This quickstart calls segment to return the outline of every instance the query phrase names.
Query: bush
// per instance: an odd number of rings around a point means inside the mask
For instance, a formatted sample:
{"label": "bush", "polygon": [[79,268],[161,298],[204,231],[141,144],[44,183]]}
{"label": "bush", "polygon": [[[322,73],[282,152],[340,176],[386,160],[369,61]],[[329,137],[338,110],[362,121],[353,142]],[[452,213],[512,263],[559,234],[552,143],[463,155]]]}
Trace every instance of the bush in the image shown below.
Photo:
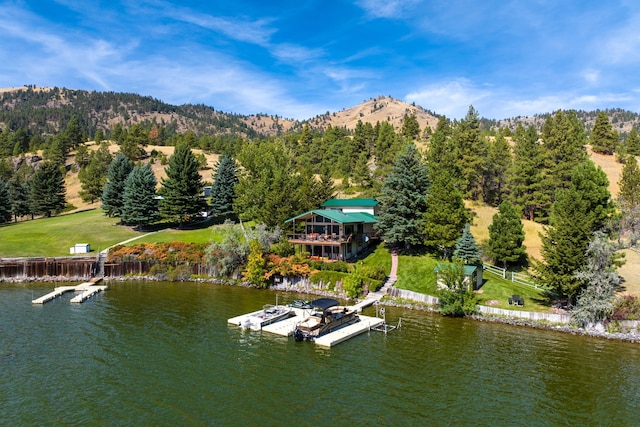
{"label": "bush", "polygon": [[640,319],[640,299],[637,297],[629,295],[625,295],[615,299],[614,303],[614,307],[612,317],[611,315],[612,320],[636,320]]}
{"label": "bush", "polygon": [[385,279],[386,275],[385,268],[379,265],[363,265],[361,268],[361,273],[366,277],[376,280],[380,281]]}
{"label": "bush", "polygon": [[168,269],[166,265],[162,264],[154,264],[150,269],[150,275],[159,280],[168,280]]}

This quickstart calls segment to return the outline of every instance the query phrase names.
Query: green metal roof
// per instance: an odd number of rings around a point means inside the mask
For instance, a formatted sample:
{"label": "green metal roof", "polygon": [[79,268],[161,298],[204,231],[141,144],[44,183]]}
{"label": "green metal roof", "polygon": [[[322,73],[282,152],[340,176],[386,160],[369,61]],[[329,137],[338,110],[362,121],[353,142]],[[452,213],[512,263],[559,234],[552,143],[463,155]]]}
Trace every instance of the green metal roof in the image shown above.
{"label": "green metal roof", "polygon": [[[476,270],[480,266],[470,265],[464,265],[463,268],[465,277],[466,276],[471,276]],[[434,272],[438,272],[444,269],[445,269],[453,267],[453,264],[438,263],[434,269]]]}
{"label": "green metal roof", "polygon": [[284,222],[290,222],[305,217],[309,217],[313,214],[319,215],[341,224],[350,223],[376,223],[377,221],[376,217],[370,214],[362,212],[346,213],[333,209],[320,209],[309,211],[287,220]]}
{"label": "green metal roof", "polygon": [[322,203],[321,206],[325,208],[351,207],[373,207],[377,206],[379,202],[376,199],[370,198],[340,199],[336,199],[332,198]]}

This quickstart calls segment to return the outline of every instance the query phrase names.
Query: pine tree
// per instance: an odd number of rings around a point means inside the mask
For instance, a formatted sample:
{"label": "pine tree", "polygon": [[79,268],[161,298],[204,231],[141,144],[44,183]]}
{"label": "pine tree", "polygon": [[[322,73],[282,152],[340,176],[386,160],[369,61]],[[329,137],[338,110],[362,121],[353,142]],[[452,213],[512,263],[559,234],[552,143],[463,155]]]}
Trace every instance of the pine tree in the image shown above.
{"label": "pine tree", "polygon": [[522,260],[526,257],[526,249],[523,243],[525,237],[524,228],[518,212],[511,202],[505,201],[500,204],[498,213],[493,216],[492,222],[489,226],[489,238],[487,255],[497,262],[502,262],[506,270],[508,262],[518,262]]}
{"label": "pine tree", "polygon": [[429,179],[426,167],[422,161],[418,151],[414,144],[408,144],[403,152],[399,155],[391,172],[385,180],[380,198],[380,211],[378,217],[378,221],[375,226],[387,244],[394,246],[403,246],[407,248],[424,243],[424,214],[426,210],[426,197],[429,186]]}
{"label": "pine tree", "polygon": [[486,161],[488,148],[486,140],[480,134],[479,119],[477,111],[471,105],[466,116],[455,128],[453,133],[452,142],[455,147],[460,180],[459,184],[464,197],[470,198],[474,200],[478,200],[482,193],[482,179],[486,170]]}
{"label": "pine tree", "polygon": [[619,241],[623,236],[628,235],[630,245],[635,246],[640,236],[640,171],[637,160],[634,156],[629,156],[626,161],[622,171],[622,175],[618,185],[620,189],[617,202],[621,212],[620,217],[620,230]]}
{"label": "pine tree", "polygon": [[612,207],[607,187],[609,183],[601,169],[595,167],[592,162],[588,161],[576,167],[569,188],[562,188],[558,190],[551,210],[550,225],[542,236],[542,245],[541,254],[544,261],[533,264],[537,276],[542,282],[551,286],[559,295],[568,297],[570,302],[574,300],[584,285],[575,277],[575,273],[584,265],[586,249],[593,233],[603,227],[612,211]]}
{"label": "pine tree", "polygon": [[455,246],[456,241],[460,236],[466,223],[470,221],[470,217],[465,207],[463,198],[461,193],[456,187],[452,179],[447,175],[441,175],[433,176],[433,181],[427,197],[427,207],[424,218],[425,222],[425,239],[424,243],[428,246],[438,249],[442,254],[444,259],[448,259],[451,253],[451,249]]}
{"label": "pine tree", "polygon": [[609,121],[607,114],[603,111],[600,111],[597,115],[593,129],[590,136],[590,143],[593,151],[598,153],[610,155],[614,152],[618,143],[619,137],[618,133],[613,128]]}
{"label": "pine tree", "polygon": [[544,166],[543,170],[542,189],[544,205],[540,207],[540,221],[545,222],[557,189],[569,187],[573,170],[577,165],[587,159],[587,153],[584,147],[586,143],[586,138],[583,125],[577,117],[575,111],[564,112],[558,111],[555,115],[547,117],[542,130]]}
{"label": "pine tree", "polygon": [[234,215],[233,206],[235,195],[234,190],[238,180],[235,162],[232,158],[227,155],[222,155],[217,164],[211,194],[211,210],[213,215],[223,218],[229,218]]}
{"label": "pine tree", "polygon": [[107,173],[107,181],[104,186],[102,194],[102,208],[109,217],[120,217],[124,206],[124,193],[126,180],[134,167],[133,163],[124,153],[120,152],[116,156],[115,160],[110,164]]}
{"label": "pine tree", "polygon": [[511,166],[512,160],[511,149],[505,137],[500,133],[489,145],[488,156],[487,155],[486,169],[483,181],[483,198],[485,202],[493,206],[497,206],[502,202],[506,189],[507,172]]}
{"label": "pine tree", "polygon": [[92,203],[101,198],[104,186],[107,179],[107,172],[112,161],[112,157],[108,148],[108,144],[101,144],[99,149],[93,152],[90,156],[90,161],[85,167],[81,168],[78,177],[81,183],[81,190],[79,194],[82,200],[86,202]]}
{"label": "pine tree", "polygon": [[358,155],[357,160],[351,175],[353,181],[365,189],[372,187],[371,172],[368,163],[368,157],[367,153],[363,151]]}
{"label": "pine tree", "polygon": [[5,182],[0,180],[0,223],[10,222],[12,217],[11,208],[11,201],[9,191],[9,185]]}
{"label": "pine tree", "polygon": [[405,114],[403,121],[402,128],[401,132],[404,137],[411,141],[415,141],[420,134],[420,126],[418,122],[417,118],[415,114]]}
{"label": "pine tree", "polygon": [[514,158],[508,173],[507,183],[510,192],[509,196],[512,203],[522,209],[525,218],[530,220],[539,219],[538,212],[542,206],[547,205],[546,195],[541,191],[543,175],[542,177],[543,163],[542,148],[538,141],[538,134],[532,125],[525,131],[523,127],[519,125],[515,133]]}
{"label": "pine tree", "polygon": [[[131,161],[138,159],[144,152],[144,147],[148,146],[149,139],[148,132],[139,124],[134,124],[126,134],[123,130],[122,132],[116,140],[120,147],[120,151],[123,152]],[[117,128],[113,130],[115,134]]]}
{"label": "pine tree", "polygon": [[66,203],[65,198],[65,192],[64,177],[60,167],[56,164],[52,162],[44,162],[36,171],[30,181],[30,209],[33,214],[49,217],[54,213],[61,212],[64,208]]}
{"label": "pine tree", "polygon": [[30,200],[29,194],[30,188],[29,183],[18,174],[16,174],[9,182],[9,196],[11,203],[11,212],[16,222],[18,217],[22,217],[31,213],[29,200]]}
{"label": "pine tree", "polygon": [[626,155],[636,156],[640,156],[640,137],[634,127],[629,133],[626,141],[624,150]]}
{"label": "pine tree", "polygon": [[149,163],[142,165],[135,165],[125,182],[124,197],[124,203],[121,214],[122,223],[135,225],[137,229],[141,229],[159,219],[159,214],[156,198],[156,187],[157,181]]}
{"label": "pine tree", "polygon": [[161,202],[161,212],[162,216],[171,220],[176,221],[181,225],[186,222],[194,220],[204,209],[204,201],[201,196],[203,185],[199,170],[198,162],[188,145],[184,143],[180,143],[176,148],[173,155],[169,159],[168,167],[166,169],[167,178],[162,180],[162,186],[159,193],[163,198]]}
{"label": "pine tree", "polygon": [[451,138],[452,130],[446,117],[442,116],[439,120],[435,131],[428,140],[428,147],[425,156],[427,166],[431,174],[435,175],[446,174],[452,177],[460,176],[459,167],[457,163],[457,156],[454,145],[451,142]]}
{"label": "pine tree", "polygon": [[481,261],[481,251],[476,242],[470,230],[470,225],[468,222],[464,227],[463,233],[457,240],[455,244],[454,257],[458,258],[468,265],[478,265]]}

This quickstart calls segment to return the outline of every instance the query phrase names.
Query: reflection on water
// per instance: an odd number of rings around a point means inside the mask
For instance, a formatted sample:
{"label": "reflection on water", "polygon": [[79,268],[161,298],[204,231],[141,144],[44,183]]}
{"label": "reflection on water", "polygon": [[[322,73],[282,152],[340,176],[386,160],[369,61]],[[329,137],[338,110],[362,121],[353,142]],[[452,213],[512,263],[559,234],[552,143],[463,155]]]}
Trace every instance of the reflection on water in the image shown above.
{"label": "reflection on water", "polygon": [[[49,291],[51,284],[4,285],[0,286],[0,417],[4,425],[108,424],[129,425],[247,424],[434,425],[631,425],[640,418],[640,347],[636,344],[607,341],[499,324],[444,318],[436,314],[387,307],[387,322],[394,323],[402,316],[402,329],[386,335],[378,332],[366,333],[330,349],[261,332],[245,331],[227,324],[225,319],[257,309],[276,300],[273,292],[206,284],[117,282],[106,292],[80,305],[69,304],[70,294],[41,306],[32,306],[30,300]],[[280,302],[288,302],[301,296],[280,294]]]}

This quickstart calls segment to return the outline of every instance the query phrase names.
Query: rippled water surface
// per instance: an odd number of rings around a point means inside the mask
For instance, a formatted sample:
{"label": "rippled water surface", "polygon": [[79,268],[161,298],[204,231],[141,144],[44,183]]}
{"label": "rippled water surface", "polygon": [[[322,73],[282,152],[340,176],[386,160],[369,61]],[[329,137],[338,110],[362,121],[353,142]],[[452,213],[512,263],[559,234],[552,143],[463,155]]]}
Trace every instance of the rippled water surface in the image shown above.
{"label": "rippled water surface", "polygon": [[[329,350],[260,332],[243,332],[227,323],[227,319],[276,301],[274,292],[205,284],[120,282],[110,284],[110,290],[81,305],[69,304],[70,294],[39,307],[29,301],[53,289],[51,284],[0,285],[0,424],[8,425],[346,425],[640,425],[640,345],[579,337],[561,333],[442,317],[429,313],[387,308],[387,319],[394,322],[402,316],[403,329],[386,335],[376,332],[361,335]],[[280,302],[288,302],[300,295],[279,294]]]}

